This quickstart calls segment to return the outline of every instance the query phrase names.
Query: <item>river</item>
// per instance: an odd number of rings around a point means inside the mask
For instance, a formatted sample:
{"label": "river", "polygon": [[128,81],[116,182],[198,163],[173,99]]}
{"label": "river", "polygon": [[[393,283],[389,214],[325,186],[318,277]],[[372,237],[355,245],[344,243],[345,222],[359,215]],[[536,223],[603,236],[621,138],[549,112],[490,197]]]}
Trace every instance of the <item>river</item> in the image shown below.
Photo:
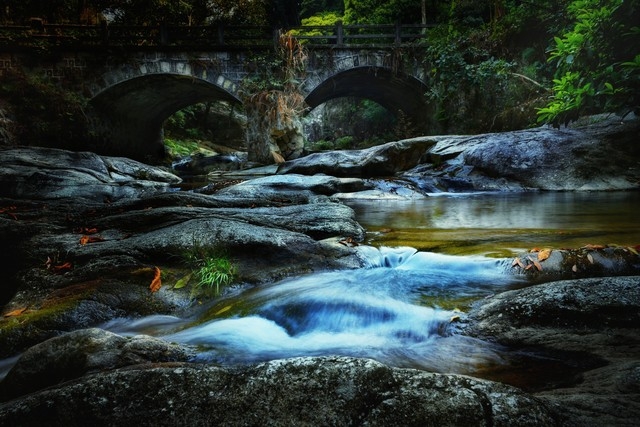
{"label": "river", "polygon": [[531,351],[521,352],[460,335],[458,331],[465,312],[474,301],[511,288],[525,286],[521,279],[508,272],[513,254],[536,247],[572,248],[593,244],[639,245],[640,237],[637,209],[640,205],[640,193],[610,193],[443,194],[418,200],[382,201],[349,201],[359,221],[368,231],[366,244],[356,247],[367,265],[358,270],[317,272],[238,293],[231,292],[193,319],[158,316],[142,319],[119,319],[102,327],[123,334],[147,333],[197,347],[198,360],[226,365],[250,363],[296,356],[341,355],[369,357],[394,366],[418,368],[436,372],[463,373],[507,382],[530,390],[548,387],[551,382],[561,382],[574,373],[565,362]]}

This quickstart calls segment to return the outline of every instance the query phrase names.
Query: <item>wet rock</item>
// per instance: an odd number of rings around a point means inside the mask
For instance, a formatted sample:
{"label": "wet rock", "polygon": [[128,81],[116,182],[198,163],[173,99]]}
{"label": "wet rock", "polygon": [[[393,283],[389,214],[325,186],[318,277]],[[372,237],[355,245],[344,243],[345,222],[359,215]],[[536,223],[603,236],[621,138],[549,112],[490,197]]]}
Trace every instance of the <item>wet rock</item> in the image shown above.
{"label": "wet rock", "polygon": [[427,192],[444,191],[519,191],[524,189],[533,190],[624,190],[640,188],[640,149],[636,143],[640,134],[640,120],[632,115],[624,119],[614,115],[604,115],[588,118],[570,128],[557,129],[546,127],[509,132],[466,136],[440,136],[431,138],[437,143],[429,150],[428,156],[432,164],[421,165],[401,175]]}
{"label": "wet rock", "polygon": [[138,336],[127,338],[96,328],[74,331],[43,342],[28,349],[19,359],[0,384],[0,401],[4,401],[91,373],[113,369],[124,366],[165,362],[186,361],[194,355],[180,346],[147,336]]}
{"label": "wet rock", "polygon": [[[186,261],[186,255],[196,246],[224,251],[236,268],[235,283],[248,286],[316,270],[359,267],[362,262],[353,249],[337,243],[342,237],[361,241],[365,231],[355,220],[353,209],[330,201],[325,194],[364,186],[361,180],[329,177],[304,177],[306,181],[292,175],[287,177],[267,177],[256,183],[230,187],[225,193],[212,196],[183,192],[158,193],[104,203],[83,197],[83,191],[72,186],[64,191],[69,198],[42,201],[1,199],[2,206],[11,206],[11,215],[0,216],[0,246],[5,254],[0,261],[8,278],[0,289],[2,308],[0,320],[0,357],[8,357],[44,340],[75,329],[92,327],[116,317],[182,313],[204,296],[191,294],[192,286],[179,290],[171,289],[179,279],[194,271]],[[102,158],[79,153],[79,168],[96,167],[99,174],[107,174],[108,168]],[[161,270],[163,286],[155,293],[149,289],[156,268]],[[116,168],[124,173],[131,173],[124,163]],[[27,194],[37,199],[39,190]],[[111,166],[120,160],[109,160]],[[77,155],[66,152],[70,159]]]}
{"label": "wet rock", "polygon": [[200,153],[195,155],[187,157],[173,163],[172,168],[182,175],[205,175],[212,171],[222,170],[223,171],[240,170],[247,161],[246,153],[231,153],[225,154],[205,155]]}
{"label": "wet rock", "polygon": [[560,405],[573,422],[568,425],[598,425],[633,426],[640,417],[640,395],[637,385],[640,368],[640,279],[636,276],[619,277],[593,278],[553,282],[505,292],[479,302],[469,312],[464,333],[473,336],[496,341],[514,348],[542,349],[559,357],[565,354],[569,364],[577,359],[594,361],[599,358],[600,363],[591,363],[572,385],[536,393],[550,402]]}
{"label": "wet rock", "polygon": [[406,170],[418,165],[429,148],[436,143],[430,138],[415,138],[406,140],[391,142],[371,148],[359,150],[352,150],[334,151],[323,153],[314,153],[298,159],[285,162],[278,170],[278,174],[295,174],[314,175],[319,173],[341,177],[359,177],[392,176],[397,172]]}
{"label": "wet rock", "polygon": [[467,332],[477,336],[490,337],[501,342],[524,344],[522,340],[533,339],[528,328],[560,328],[567,329],[567,333],[574,329],[586,329],[601,330],[605,328],[639,328],[640,322],[640,279],[636,276],[594,278],[560,281],[531,286],[526,288],[502,293],[478,303],[469,314],[470,325]]}
{"label": "wet rock", "polygon": [[317,195],[330,196],[336,193],[351,193],[373,188],[373,185],[361,179],[355,178],[338,178],[334,176],[322,175],[307,176],[294,173],[289,173],[285,175],[277,175],[258,178],[227,187],[215,194],[219,197],[232,197],[236,200],[249,199],[257,199],[277,201],[281,203],[294,203],[303,200],[310,202],[318,199]]}
{"label": "wet rock", "polygon": [[512,273],[526,276],[532,282],[537,282],[566,279],[574,279],[592,277],[640,275],[640,256],[636,247],[630,247],[611,245],[588,245],[575,249],[536,249],[529,252],[518,254],[513,260],[509,269]]}
{"label": "wet rock", "polygon": [[98,201],[113,201],[125,198],[139,197],[167,190],[170,185],[180,183],[180,178],[161,169],[123,158],[101,156],[87,152],[74,152],[50,148],[29,147],[0,150],[0,162],[3,166],[0,170],[0,196],[19,199],[44,200],[70,198],[79,198]]}
{"label": "wet rock", "polygon": [[[63,253],[66,260],[81,265],[91,260],[112,256],[132,256],[141,260],[154,260],[164,262],[174,259],[177,263],[184,253],[195,245],[225,249],[238,265],[239,279],[254,281],[257,275],[265,280],[276,270],[287,269],[292,272],[332,266],[332,255],[315,239],[349,236],[361,239],[365,231],[354,219],[353,211],[348,207],[334,203],[321,203],[309,205],[259,208],[248,210],[228,208],[168,207],[149,210],[137,210],[95,219],[91,222],[99,231],[100,240],[89,244],[79,244],[81,234],[66,232],[33,236],[24,244],[31,248],[32,255],[44,260],[56,253]],[[258,271],[249,265],[260,265]]]}
{"label": "wet rock", "polygon": [[0,319],[0,359],[15,355],[36,344],[69,331],[95,326],[118,317],[133,317],[157,314],[180,314],[196,303],[189,293],[178,293],[164,287],[152,294],[148,287],[153,275],[153,269],[129,257],[104,257],[79,266],[64,274],[55,274],[43,268],[35,268],[21,271],[16,279],[19,284],[16,292],[2,310],[3,315]]}
{"label": "wet rock", "polygon": [[44,423],[51,425],[107,422],[114,424],[138,423],[142,420],[149,425],[385,425],[558,426],[560,418],[551,406],[513,387],[463,376],[437,374],[408,369],[395,369],[370,360],[339,357],[321,357],[273,361],[251,367],[226,369],[209,366],[179,365],[121,369],[85,377],[5,403],[0,409],[0,418],[9,423],[35,424]]}

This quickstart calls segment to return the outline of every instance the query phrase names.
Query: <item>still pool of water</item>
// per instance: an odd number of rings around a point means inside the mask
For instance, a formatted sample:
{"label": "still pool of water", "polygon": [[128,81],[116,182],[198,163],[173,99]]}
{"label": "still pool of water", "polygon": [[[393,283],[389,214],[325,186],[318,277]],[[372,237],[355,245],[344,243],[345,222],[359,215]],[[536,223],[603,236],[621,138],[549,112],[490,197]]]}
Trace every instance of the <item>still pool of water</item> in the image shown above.
{"label": "still pool of water", "polygon": [[368,231],[368,243],[375,245],[410,246],[421,250],[452,254],[483,254],[491,256],[511,256],[534,247],[575,248],[590,244],[612,244],[634,246],[640,244],[640,192],[539,192],[533,193],[507,193],[441,194],[424,199],[391,201],[365,201],[352,200],[345,202],[355,210],[358,220]]}

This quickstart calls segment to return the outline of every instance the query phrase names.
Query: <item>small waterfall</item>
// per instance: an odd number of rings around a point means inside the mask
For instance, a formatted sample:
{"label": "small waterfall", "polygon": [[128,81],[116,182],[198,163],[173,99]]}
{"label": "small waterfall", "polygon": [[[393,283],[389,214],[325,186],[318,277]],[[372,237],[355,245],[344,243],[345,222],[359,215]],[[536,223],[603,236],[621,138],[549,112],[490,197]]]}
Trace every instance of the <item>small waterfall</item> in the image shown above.
{"label": "small waterfall", "polygon": [[485,343],[480,346],[476,340],[459,336],[452,332],[456,324],[451,322],[452,318],[462,316],[460,312],[440,307],[433,302],[461,295],[480,297],[508,283],[498,260],[481,257],[459,257],[420,252],[412,248],[374,248],[363,246],[357,248],[368,266],[358,270],[323,272],[286,280],[224,301],[216,305],[200,324],[165,335],[165,339],[195,346],[200,350],[200,359],[222,363],[247,363],[288,357],[336,354],[372,358],[397,366],[411,366],[437,371],[463,371],[471,366],[470,361],[486,363],[500,359],[496,349]]}

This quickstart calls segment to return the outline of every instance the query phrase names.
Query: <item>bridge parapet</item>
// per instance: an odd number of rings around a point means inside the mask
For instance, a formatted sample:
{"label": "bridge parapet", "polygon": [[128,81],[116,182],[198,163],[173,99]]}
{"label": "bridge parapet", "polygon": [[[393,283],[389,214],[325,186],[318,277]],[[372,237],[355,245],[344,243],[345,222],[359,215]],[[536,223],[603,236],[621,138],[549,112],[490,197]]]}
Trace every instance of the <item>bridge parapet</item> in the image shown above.
{"label": "bridge parapet", "polygon": [[399,24],[381,25],[344,25],[339,20],[335,25],[323,26],[302,26],[284,29],[276,29],[264,26],[231,26],[219,25],[197,26],[174,26],[163,24],[138,26],[126,25],[108,25],[104,22],[100,25],[46,24],[40,19],[32,19],[30,26],[0,25],[0,51],[11,52],[45,48],[81,51],[113,48],[129,50],[154,49],[189,51],[196,50],[223,50],[272,49],[277,46],[280,34],[286,33],[291,34],[307,46],[314,48],[332,47],[347,48],[385,48],[412,45],[426,37],[427,30],[434,25]]}

